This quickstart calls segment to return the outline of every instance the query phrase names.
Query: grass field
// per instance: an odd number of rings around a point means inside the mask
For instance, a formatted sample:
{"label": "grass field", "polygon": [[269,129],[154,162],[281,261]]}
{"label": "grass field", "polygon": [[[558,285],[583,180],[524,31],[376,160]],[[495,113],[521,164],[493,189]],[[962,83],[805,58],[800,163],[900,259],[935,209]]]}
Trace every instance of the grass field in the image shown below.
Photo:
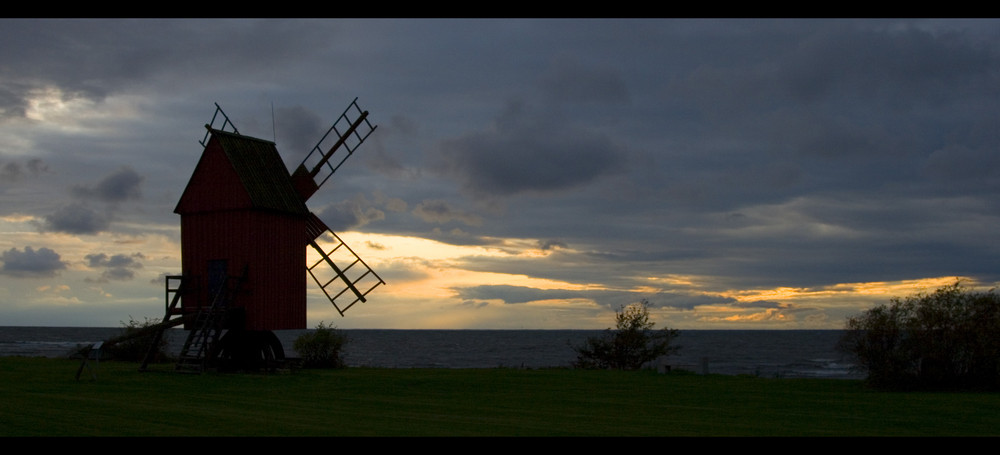
{"label": "grass field", "polygon": [[75,378],[78,361],[56,359],[0,357],[0,435],[5,436],[925,436],[1000,435],[1000,393],[890,393],[867,390],[858,380],[784,379],[706,375],[559,369],[377,369],[303,370],[270,374],[181,374],[172,372],[172,365],[158,365],[141,374],[134,363],[104,362],[95,369],[96,381],[86,369],[78,382]]}

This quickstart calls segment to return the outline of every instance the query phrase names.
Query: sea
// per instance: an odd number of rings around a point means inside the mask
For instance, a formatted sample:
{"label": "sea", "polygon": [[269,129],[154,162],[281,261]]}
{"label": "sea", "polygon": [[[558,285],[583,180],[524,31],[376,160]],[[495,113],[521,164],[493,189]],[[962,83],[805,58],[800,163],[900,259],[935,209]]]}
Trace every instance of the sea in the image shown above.
{"label": "sea", "polygon": [[[575,346],[581,345],[587,338],[602,335],[601,330],[427,330],[337,329],[349,339],[344,348],[343,358],[348,367],[401,368],[517,368],[532,369],[570,367],[576,356]],[[662,371],[678,369],[701,374],[750,375],[757,377],[859,379],[865,377],[836,346],[843,332],[839,330],[681,330],[672,345],[681,347],[677,354],[661,358],[649,367]],[[88,346],[121,334],[121,328],[53,327],[0,326],[0,356],[67,357],[82,346]],[[286,357],[296,357],[292,344],[298,336],[312,329],[274,331],[284,346]],[[168,333],[168,353],[178,354],[188,333],[180,329],[170,329]]]}

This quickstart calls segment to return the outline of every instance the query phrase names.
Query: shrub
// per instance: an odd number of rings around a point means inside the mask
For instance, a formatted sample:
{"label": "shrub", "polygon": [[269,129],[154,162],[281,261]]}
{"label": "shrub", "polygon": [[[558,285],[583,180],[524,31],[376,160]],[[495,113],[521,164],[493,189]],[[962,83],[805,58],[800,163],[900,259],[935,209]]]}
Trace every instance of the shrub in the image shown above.
{"label": "shrub", "polygon": [[644,299],[637,303],[620,307],[616,312],[616,330],[607,329],[601,337],[588,338],[583,345],[574,348],[578,354],[577,359],[573,364],[575,368],[634,370],[639,369],[645,364],[662,356],[675,353],[679,347],[669,345],[679,334],[678,330],[666,328],[654,331],[654,322],[649,321],[648,301]]}
{"label": "shrub", "polygon": [[985,292],[974,292],[956,284],[940,288],[932,293],[891,299],[889,304],[877,306],[847,320],[845,333],[840,342],[840,349],[855,357],[859,366],[868,372],[867,381],[875,387],[890,389],[920,388],[929,389],[957,388],[966,389],[1000,389],[1000,296],[992,290]]}
{"label": "shrub", "polygon": [[306,368],[342,368],[344,364],[341,358],[341,351],[348,340],[346,336],[331,326],[327,326],[321,321],[316,329],[310,332],[301,335],[294,341],[294,348],[302,360],[302,366]]}
{"label": "shrub", "polygon": [[[121,321],[122,329],[120,335],[105,341],[102,349],[109,353],[113,359],[126,361],[137,362],[143,361],[153,343],[158,329],[154,327],[159,324],[159,320],[146,318],[140,322],[130,316],[128,323]],[[168,356],[166,352],[168,341],[168,334],[165,330],[155,349],[152,360],[154,362],[166,360]]]}

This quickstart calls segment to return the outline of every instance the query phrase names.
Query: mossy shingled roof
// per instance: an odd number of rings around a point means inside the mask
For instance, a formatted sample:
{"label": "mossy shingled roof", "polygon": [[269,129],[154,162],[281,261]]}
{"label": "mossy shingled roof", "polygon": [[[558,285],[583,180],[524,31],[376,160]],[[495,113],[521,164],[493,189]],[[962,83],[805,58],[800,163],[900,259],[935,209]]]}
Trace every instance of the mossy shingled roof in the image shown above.
{"label": "mossy shingled roof", "polygon": [[309,212],[304,202],[294,188],[285,165],[273,142],[248,136],[212,129],[207,149],[213,141],[217,142],[222,151],[246,192],[254,209],[271,210],[305,215]]}

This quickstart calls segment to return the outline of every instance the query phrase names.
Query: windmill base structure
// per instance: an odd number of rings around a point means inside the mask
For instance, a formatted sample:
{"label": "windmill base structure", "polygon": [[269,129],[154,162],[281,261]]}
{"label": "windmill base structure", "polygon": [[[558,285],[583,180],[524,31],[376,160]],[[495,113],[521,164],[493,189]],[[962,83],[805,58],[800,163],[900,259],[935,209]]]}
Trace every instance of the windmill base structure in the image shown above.
{"label": "windmill base structure", "polygon": [[174,211],[181,216],[182,274],[165,277],[165,317],[156,327],[150,350],[140,369],[145,370],[167,328],[181,326],[189,332],[175,367],[180,371],[272,368],[285,362],[285,352],[273,330],[306,329],[306,283],[303,268],[341,315],[355,304],[367,301],[367,295],[385,282],[304,204],[330,177],[376,128],[367,120],[368,112],[360,110],[355,99],[293,172],[289,172],[273,142],[240,134],[218,105],[201,144],[205,149]]}

